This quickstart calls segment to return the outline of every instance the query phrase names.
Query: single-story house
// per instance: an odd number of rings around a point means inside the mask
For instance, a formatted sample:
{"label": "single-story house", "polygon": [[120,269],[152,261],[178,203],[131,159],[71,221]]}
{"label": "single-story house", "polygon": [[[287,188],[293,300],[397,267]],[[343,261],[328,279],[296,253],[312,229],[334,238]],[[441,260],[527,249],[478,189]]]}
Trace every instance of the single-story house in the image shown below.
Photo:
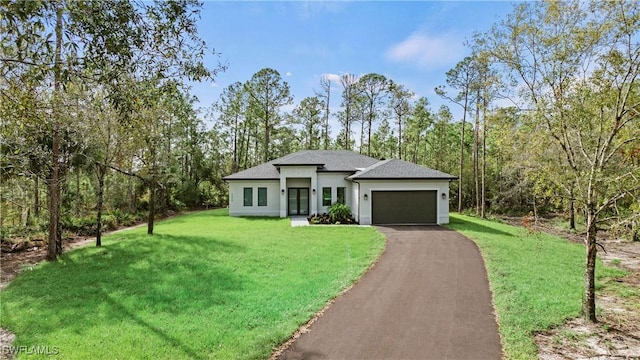
{"label": "single-story house", "polygon": [[236,173],[223,178],[229,185],[229,215],[234,216],[272,216],[276,217],[303,216],[326,213],[333,203],[340,202],[349,206],[355,219],[361,224],[444,224],[449,222],[449,183],[457,177],[398,159],[380,160],[347,150],[303,150]]}

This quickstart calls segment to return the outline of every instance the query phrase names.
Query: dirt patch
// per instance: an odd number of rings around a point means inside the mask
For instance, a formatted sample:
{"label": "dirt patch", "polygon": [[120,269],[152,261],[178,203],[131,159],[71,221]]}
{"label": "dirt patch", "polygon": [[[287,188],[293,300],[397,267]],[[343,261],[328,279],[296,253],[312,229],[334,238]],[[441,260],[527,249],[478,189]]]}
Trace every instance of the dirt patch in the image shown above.
{"label": "dirt patch", "polygon": [[[596,298],[599,323],[591,324],[580,318],[569,320],[559,327],[537,334],[535,338],[541,360],[578,359],[640,359],[640,243],[612,238],[605,231],[598,232],[599,242],[605,250],[599,249],[598,255],[605,265],[619,268],[629,272],[626,277],[611,280],[598,290]],[[542,231],[568,240],[575,243],[584,244],[585,234],[571,232],[553,227],[551,219],[541,218],[533,222],[529,219],[510,217],[502,217],[504,222],[517,226],[527,225],[530,231]]]}

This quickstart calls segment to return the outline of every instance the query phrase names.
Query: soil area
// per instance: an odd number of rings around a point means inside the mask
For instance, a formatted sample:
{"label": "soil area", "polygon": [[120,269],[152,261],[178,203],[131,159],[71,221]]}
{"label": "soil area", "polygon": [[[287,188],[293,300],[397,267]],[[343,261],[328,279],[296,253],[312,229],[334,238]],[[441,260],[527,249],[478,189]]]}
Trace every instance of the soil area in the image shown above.
{"label": "soil area", "polygon": [[[600,231],[598,235],[598,241],[604,249],[599,249],[598,254],[605,265],[622,269],[628,272],[627,276],[610,281],[597,291],[596,299],[599,323],[593,325],[581,318],[567,320],[562,326],[537,334],[534,339],[538,347],[538,357],[542,360],[577,359],[640,359],[640,243],[612,238],[606,232]],[[546,232],[576,243],[584,244],[584,234],[570,232],[554,227],[549,219],[541,218],[533,222],[529,219],[503,217],[502,221],[518,226],[525,226],[531,230]]]}

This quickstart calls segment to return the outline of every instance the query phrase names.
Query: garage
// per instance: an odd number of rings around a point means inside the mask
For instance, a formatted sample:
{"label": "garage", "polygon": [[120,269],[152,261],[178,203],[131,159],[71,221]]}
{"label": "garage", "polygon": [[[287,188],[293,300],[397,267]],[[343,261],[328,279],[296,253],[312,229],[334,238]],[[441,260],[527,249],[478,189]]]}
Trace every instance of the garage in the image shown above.
{"label": "garage", "polygon": [[371,199],[372,224],[438,224],[437,191],[433,190],[416,190],[414,191],[371,191]]}

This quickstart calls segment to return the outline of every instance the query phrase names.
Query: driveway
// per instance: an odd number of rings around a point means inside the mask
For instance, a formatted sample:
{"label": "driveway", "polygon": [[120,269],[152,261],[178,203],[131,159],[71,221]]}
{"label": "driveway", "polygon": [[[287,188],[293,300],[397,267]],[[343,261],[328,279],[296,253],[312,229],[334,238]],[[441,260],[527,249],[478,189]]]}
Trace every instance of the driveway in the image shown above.
{"label": "driveway", "polygon": [[294,341],[278,359],[499,359],[503,356],[484,263],[478,249],[472,241],[454,231],[434,226],[377,227],[387,236],[387,248],[377,264],[349,291],[335,301],[307,332]]}

